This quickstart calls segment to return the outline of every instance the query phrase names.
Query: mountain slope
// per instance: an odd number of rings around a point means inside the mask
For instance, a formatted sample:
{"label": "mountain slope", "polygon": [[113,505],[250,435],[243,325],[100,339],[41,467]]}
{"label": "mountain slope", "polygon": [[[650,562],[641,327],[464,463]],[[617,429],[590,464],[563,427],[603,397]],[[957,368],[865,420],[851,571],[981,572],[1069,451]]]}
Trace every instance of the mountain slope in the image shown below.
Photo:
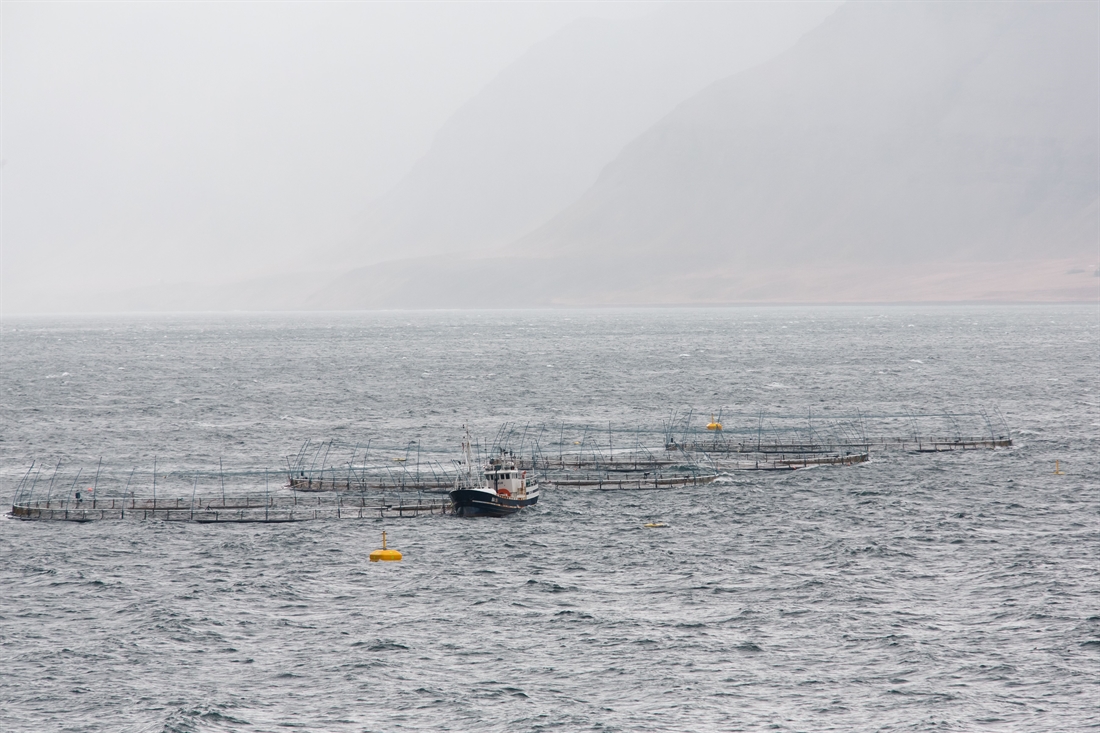
{"label": "mountain slope", "polygon": [[439,132],[430,150],[396,189],[369,208],[355,238],[343,245],[337,259],[358,264],[437,253],[504,246],[542,223],[580,196],[596,179],[600,170],[630,141],[682,101],[715,80],[776,55],[834,10],[838,3],[672,3],[645,17],[615,21],[592,19],[575,22],[525,54],[455,114]]}
{"label": "mountain slope", "polygon": [[626,147],[577,202],[494,258],[424,258],[350,272],[310,302],[341,307],[422,307],[759,302],[1038,301],[1095,300],[1100,292],[1098,201],[1098,9],[1095,3],[858,3],[845,6],[777,58],[716,83],[685,102]]}
{"label": "mountain slope", "polygon": [[1097,4],[861,3],[846,6],[779,59],[714,85],[680,107],[628,147],[581,200],[518,245],[517,251],[540,255],[597,252],[602,256],[651,256],[752,263],[838,261],[896,264],[934,258],[985,260],[1075,256],[1095,251],[1097,239]]}

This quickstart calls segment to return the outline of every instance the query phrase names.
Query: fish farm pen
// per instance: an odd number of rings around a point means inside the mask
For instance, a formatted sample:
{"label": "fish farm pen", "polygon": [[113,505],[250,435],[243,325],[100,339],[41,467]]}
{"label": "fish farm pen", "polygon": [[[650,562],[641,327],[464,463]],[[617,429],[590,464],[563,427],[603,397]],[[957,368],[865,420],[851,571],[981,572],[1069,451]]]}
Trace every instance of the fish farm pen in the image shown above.
{"label": "fish farm pen", "polygon": [[[845,467],[865,463],[877,452],[931,453],[999,449],[1013,446],[1004,417],[981,410],[967,413],[918,413],[829,415],[748,413],[675,413],[658,426],[623,428],[612,425],[506,423],[498,427],[492,439],[474,442],[474,458],[481,467],[492,456],[507,455],[525,475],[547,488],[635,491],[704,487],[725,476],[744,471],[790,471],[823,466]],[[432,444],[422,438],[395,443],[390,441],[307,440],[276,469],[235,469],[180,467],[142,469],[69,466],[67,460],[35,461],[21,476],[13,498],[11,516],[28,520],[78,521],[152,519],[201,523],[288,522],[345,519],[406,518],[453,514],[449,496],[460,471],[457,438]]]}
{"label": "fish farm pen", "polygon": [[910,412],[893,414],[815,415],[810,410],[804,415],[735,414],[724,419],[721,413],[701,429],[693,412],[671,417],[666,428],[666,449],[707,453],[754,453],[771,455],[868,453],[872,451],[938,452],[1012,447],[1009,427],[1001,414],[980,410],[966,413],[922,413]]}
{"label": "fish farm pen", "polygon": [[[284,484],[272,485],[272,479],[281,479],[279,474],[263,470],[241,471],[175,471],[163,473],[133,469],[118,475],[99,470],[87,475],[82,469],[70,470],[59,463],[51,466],[32,465],[16,488],[11,515],[19,519],[73,521],[151,519],[205,523],[273,523],[336,519],[399,518],[452,513],[451,503],[445,495],[422,496],[415,490],[393,491],[302,493]],[[231,483],[233,493],[226,493],[225,480]]]}
{"label": "fish farm pen", "polygon": [[69,499],[51,502],[38,499],[13,504],[12,516],[20,519],[70,521],[86,521],[116,519],[154,519],[203,523],[281,523],[323,519],[411,517],[427,514],[444,514],[453,513],[450,501],[423,501],[417,499],[415,503],[387,503],[338,495],[323,502],[319,496],[316,503],[301,501],[286,502],[278,498],[248,497],[233,498],[224,504],[218,501],[201,501],[196,504],[182,498],[154,500],[130,498],[106,499],[97,503]]}

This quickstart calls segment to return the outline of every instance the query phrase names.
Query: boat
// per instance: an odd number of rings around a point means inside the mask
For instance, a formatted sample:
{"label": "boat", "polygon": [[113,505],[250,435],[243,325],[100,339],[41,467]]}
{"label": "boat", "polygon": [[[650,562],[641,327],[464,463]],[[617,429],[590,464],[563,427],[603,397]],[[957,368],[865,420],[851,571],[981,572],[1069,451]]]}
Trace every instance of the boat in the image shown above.
{"label": "boat", "polygon": [[518,467],[514,455],[501,448],[499,454],[490,458],[484,466],[477,466],[472,456],[470,436],[467,430],[463,445],[463,459],[460,465],[454,489],[450,493],[454,513],[460,516],[490,516],[501,517],[513,514],[526,507],[537,503],[539,495],[538,481],[527,479],[527,472]]}

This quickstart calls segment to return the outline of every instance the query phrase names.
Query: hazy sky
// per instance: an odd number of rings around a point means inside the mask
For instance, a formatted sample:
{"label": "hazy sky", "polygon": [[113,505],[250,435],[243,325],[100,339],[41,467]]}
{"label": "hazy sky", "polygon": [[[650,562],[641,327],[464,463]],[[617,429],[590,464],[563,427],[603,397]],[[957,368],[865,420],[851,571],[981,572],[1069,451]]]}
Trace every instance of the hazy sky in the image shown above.
{"label": "hazy sky", "polygon": [[216,276],[226,280],[275,268],[291,252],[327,244],[367,202],[391,188],[430,146],[433,135],[453,112],[532,45],[579,17],[623,18],[655,11],[657,4],[640,2],[482,3],[440,2],[394,3],[2,3],[3,300],[8,310],[36,291],[58,287],[80,290]]}

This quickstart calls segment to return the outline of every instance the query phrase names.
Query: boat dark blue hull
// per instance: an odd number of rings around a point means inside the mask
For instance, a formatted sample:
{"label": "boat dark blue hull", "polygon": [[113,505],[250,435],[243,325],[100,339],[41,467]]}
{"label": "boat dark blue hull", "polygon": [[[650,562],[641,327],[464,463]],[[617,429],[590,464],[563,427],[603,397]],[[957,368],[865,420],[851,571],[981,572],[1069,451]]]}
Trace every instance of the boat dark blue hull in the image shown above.
{"label": "boat dark blue hull", "polygon": [[485,491],[461,489],[450,492],[455,514],[462,516],[491,516],[500,517],[512,514],[525,507],[533,505],[538,501],[538,495],[524,499],[514,499],[495,495]]}

